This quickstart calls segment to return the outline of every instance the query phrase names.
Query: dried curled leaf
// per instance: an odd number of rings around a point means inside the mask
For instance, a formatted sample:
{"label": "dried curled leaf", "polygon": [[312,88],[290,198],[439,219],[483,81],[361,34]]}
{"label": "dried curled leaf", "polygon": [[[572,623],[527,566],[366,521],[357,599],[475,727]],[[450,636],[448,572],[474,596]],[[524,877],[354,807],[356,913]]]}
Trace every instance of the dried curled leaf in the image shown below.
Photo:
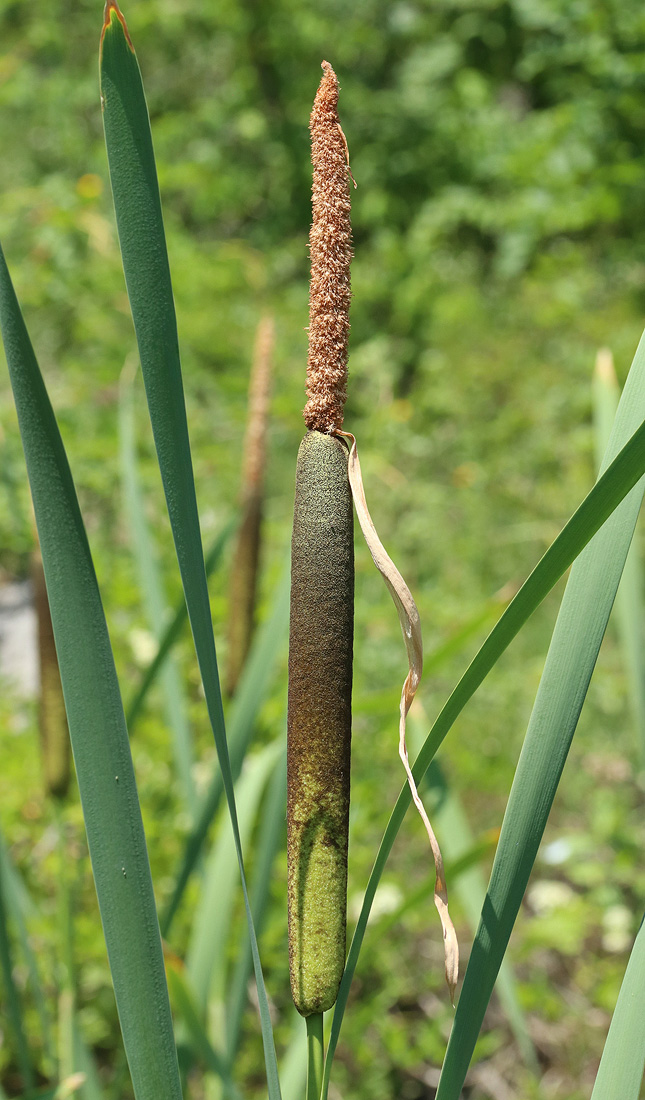
{"label": "dried curled leaf", "polygon": [[415,602],[403,578],[383,547],[370,516],[366,501],[355,437],[345,431],[336,433],[351,440],[348,473],[358,520],[375,565],[385,580],[398,612],[407,650],[409,670],[401,692],[399,728],[399,754],[405,769],[413,800],[425,826],[433,854],[436,876],[434,898],[443,929],[446,979],[453,1005],[458,976],[459,952],[457,937],[448,909],[448,899],[441,851],[416,786],[409,762],[406,740],[406,719],[421,677],[423,658],[420,618]]}

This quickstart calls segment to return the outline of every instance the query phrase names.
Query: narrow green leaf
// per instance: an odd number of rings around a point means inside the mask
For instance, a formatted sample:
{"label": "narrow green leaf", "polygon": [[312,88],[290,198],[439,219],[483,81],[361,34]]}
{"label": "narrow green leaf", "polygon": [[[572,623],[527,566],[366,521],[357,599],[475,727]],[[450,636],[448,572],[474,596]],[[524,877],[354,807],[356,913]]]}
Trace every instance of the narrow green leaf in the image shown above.
{"label": "narrow green leaf", "polygon": [[190,1037],[192,1047],[198,1057],[209,1071],[217,1076],[222,1082],[226,1095],[233,1100],[240,1100],[240,1094],[230,1076],[230,1072],[224,1060],[213,1047],[202,1023],[201,1015],[182,970],[171,962],[168,968],[168,979],[173,1002],[176,1012],[183,1022]]}
{"label": "narrow green leaf", "polygon": [[[286,804],[286,750],[277,761],[267,792],[258,829],[258,838],[254,861],[254,868],[250,894],[252,910],[258,937],[261,933],[270,898],[270,888],[275,860],[282,843],[286,838],[285,808]],[[227,1032],[227,1047],[229,1064],[233,1065],[238,1047],[244,1010],[248,999],[248,983],[252,968],[252,959],[248,938],[244,938],[239,946],[235,971],[228,987],[228,1005],[226,1014]],[[287,725],[284,719],[283,728]]]}
{"label": "narrow green leaf", "polygon": [[[419,784],[440,745],[463,709],[526,621],[575,559],[645,472],[645,423],[639,427],[605,471],[517,593],[486,639],[436,719],[413,766],[414,781]],[[362,908],[352,941],[334,1012],[323,1082],[323,1100],[327,1095],[332,1062],[348,997],[376,890],[405,814],[411,803],[410,789],[406,784],[401,790],[382,839],[367,886]],[[640,362],[645,356],[645,345],[642,337],[635,359]]]}
{"label": "narrow green leaf", "polygon": [[[458,1100],[488,1003],[529,878],[583,704],[621,576],[642,501],[644,484],[638,482],[574,563],[563,598],[507,806],[479,927],[472,949],[439,1084],[436,1100]],[[601,471],[605,469],[645,415],[645,338],[641,339],[622,397]]]}
{"label": "narrow green leaf", "polygon": [[[141,682],[126,710],[126,722],[131,735],[138,719],[149,690],[153,685],[180,636],[188,617],[185,599],[182,597],[175,608],[172,617],[160,638],[158,650],[142,676]],[[213,541],[205,559],[205,567],[207,578],[215,571],[220,563],[227,544],[237,525],[237,519],[231,519],[222,529]]]}
{"label": "narrow green leaf", "polygon": [[73,1022],[73,1035],[75,1064],[79,1071],[85,1075],[85,1081],[76,1094],[79,1100],[103,1100],[104,1094],[100,1081],[95,1061],[83,1038],[79,1028],[78,1019],[76,1015]]}
{"label": "narrow green leaf", "polygon": [[91,556],[64,447],[0,249],[0,319],[29,476],[45,572],[69,726],[93,870],[123,1036],[137,1100],[179,1100],[181,1093],[157,916],[130,748],[107,628]]}
{"label": "narrow green leaf", "polygon": [[[164,633],[167,605],[152,537],[145,513],[145,504],[139,477],[135,435],[134,396],[135,373],[127,364],[121,375],[119,390],[119,435],[122,483],[127,524],[131,536],[139,583],[151,632],[159,641]],[[160,671],[166,723],[172,735],[173,753],[185,810],[193,817],[195,804],[195,788],[192,773],[194,758],[191,730],[187,718],[185,701],[179,670],[170,652]]]}
{"label": "narrow green leaf", "polygon": [[257,983],[269,1096],[276,1100],[280,1094],[272,1026],[246,884],[226,735],[195,491],[180,363],[175,312],[149,120],[138,63],[122,16],[113,0],[108,1],[102,40],[100,64],[104,126],[110,174],[125,277],[138,344],[152,426],[178,560],[210,720],[218,754],[238,858]]}
{"label": "narrow green leaf", "polygon": [[641,924],[632,950],[618,998],[592,1094],[591,1100],[638,1100],[645,1066],[645,1029],[642,1024],[645,1019],[645,919]]}
{"label": "narrow green leaf", "polygon": [[0,874],[0,970],[2,976],[6,999],[7,1014],[15,1045],[16,1056],[24,1087],[28,1092],[32,1092],[35,1084],[35,1072],[30,1049],[24,1030],[21,999],[15,983],[13,971],[13,957],[7,922],[7,913],[4,900],[3,883],[3,876]]}
{"label": "narrow green leaf", "polygon": [[57,803],[56,821],[58,854],[57,889],[58,893],[57,902],[59,929],[58,962],[58,1074],[60,1081],[69,1078],[75,1071],[74,1029],[76,992],[73,944],[74,940],[74,908],[72,874],[65,838],[63,807]]}
{"label": "narrow green leaf", "polygon": [[[271,684],[276,662],[286,643],[289,613],[290,566],[288,561],[275,591],[268,616],[257,630],[235,694],[229,719],[230,764],[234,779],[239,775],[255,726],[258,714]],[[174,918],[191,875],[197,864],[210,827],[218,808],[223,788],[221,772],[217,770],[214,775],[209,787],[200,802],[196,816],[197,822],[187,838],[183,855],[171,897],[161,916],[162,933],[167,939]]]}
{"label": "narrow green leaf", "polygon": [[31,946],[27,926],[27,920],[35,915],[36,908],[20,875],[11,862],[2,834],[0,832],[0,888],[3,892],[7,914],[15,930],[22,955],[27,968],[29,985],[33,996],[38,1017],[45,1055],[54,1073],[54,1046],[52,1036],[52,1028],[44,990],[40,978],[36,958]]}
{"label": "narrow green leaf", "polygon": [[514,591],[512,585],[506,585],[501,591],[487,600],[483,604],[468,620],[463,623],[448,637],[439,645],[424,654],[423,669],[424,679],[443,666],[452,658],[459,655],[468,643],[481,634],[483,627],[492,625],[502,609],[509,603]]}
{"label": "narrow green leaf", "polygon": [[[426,778],[428,784],[439,798],[431,817],[442,847],[444,859],[455,860],[472,849],[474,839],[462,801],[448,784],[436,757],[430,765]],[[513,1033],[524,1063],[537,1076],[540,1067],[518,997],[515,976],[510,961],[505,958],[496,979],[496,991]],[[459,900],[471,928],[476,931],[486,890],[486,880],[478,863],[474,863],[460,874],[456,874],[446,865],[446,877],[450,890]]]}
{"label": "narrow green leaf", "polygon": [[[224,1005],[226,988],[227,948],[230,936],[237,881],[237,869],[229,817],[222,819],[220,828],[207,863],[203,886],[195,914],[186,960],[186,969],[199,1011],[204,1015],[209,1002],[219,1017],[217,1025],[224,1036],[226,1028]],[[261,798],[270,774],[275,766],[277,756],[283,749],[281,738],[246,760],[244,771],[236,785],[236,799],[242,844],[247,844],[254,826]]]}
{"label": "narrow green leaf", "polygon": [[307,1074],[308,1058],[307,1044],[303,1037],[303,1019],[294,1007],[292,1017],[291,1038],[281,1062],[280,1075],[285,1100],[302,1100],[305,1094]]}
{"label": "narrow green leaf", "polygon": [[[645,611],[643,596],[643,565],[637,539],[632,539],[616,598],[615,616],[629,685],[629,696],[640,758],[640,766],[645,768],[645,665],[643,660]],[[611,434],[620,396],[620,392],[610,351],[603,349],[598,354],[593,381],[594,422],[597,464],[599,469]]]}

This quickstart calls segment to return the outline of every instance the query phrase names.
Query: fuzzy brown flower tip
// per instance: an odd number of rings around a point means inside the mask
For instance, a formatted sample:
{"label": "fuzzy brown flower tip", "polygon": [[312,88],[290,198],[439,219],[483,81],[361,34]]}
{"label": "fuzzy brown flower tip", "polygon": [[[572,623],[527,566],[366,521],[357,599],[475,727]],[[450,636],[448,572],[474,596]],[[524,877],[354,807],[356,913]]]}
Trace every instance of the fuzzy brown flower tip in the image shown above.
{"label": "fuzzy brown flower tip", "polygon": [[307,374],[307,403],[303,411],[307,428],[330,434],[342,427],[346,392],[349,324],[351,243],[350,198],[347,145],[338,117],[338,80],[330,64],[323,60],[324,73],[314,101],[310,122],[313,172],[312,199],[313,220],[310,235],[311,279],[310,286],[309,343]]}
{"label": "fuzzy brown flower tip", "polygon": [[256,331],[253,359],[249,388],[249,407],[243,451],[242,484],[242,495],[246,497],[261,490],[266,460],[266,441],[270,394],[274,337],[274,324],[272,316],[266,315],[261,318]]}

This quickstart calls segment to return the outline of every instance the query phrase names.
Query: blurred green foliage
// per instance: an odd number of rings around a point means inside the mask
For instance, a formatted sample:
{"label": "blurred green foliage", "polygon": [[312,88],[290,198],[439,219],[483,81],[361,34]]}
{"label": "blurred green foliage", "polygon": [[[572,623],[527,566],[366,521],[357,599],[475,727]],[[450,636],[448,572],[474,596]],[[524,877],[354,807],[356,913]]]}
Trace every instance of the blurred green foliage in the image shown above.
{"label": "blurred green foliage", "polygon": [[[274,313],[277,335],[263,584],[264,599],[277,581],[288,536],[306,354],[310,166],[307,123],[323,57],[333,64],[341,82],[340,114],[358,187],[352,194],[355,249],[347,427],[356,433],[374,521],[419,601],[429,651],[457,632],[502,585],[524,578],[594,479],[589,386],[596,347],[609,343],[623,378],[642,328],[645,284],[645,9],[634,0],[365,0],[306,3],[301,0],[133,0],[124,8],[146,85],[166,219],[198,490],[205,534],[221,527],[235,505],[253,335],[262,312]],[[144,622],[117,486],[116,400],[119,371],[134,347],[109,192],[95,63],[102,15],[96,2],[0,0],[0,233],[69,453],[96,563],[126,698],[137,679],[137,634]],[[644,899],[642,793],[632,780],[636,752],[620,655],[610,635],[597,670],[547,838],[571,841],[535,874],[574,893],[529,894],[513,943],[523,997],[545,1072],[541,1093],[522,1076],[504,1019],[493,1006],[480,1051],[523,1097],[588,1097],[630,941],[615,934],[622,911],[633,934]],[[398,935],[382,939],[359,971],[334,1078],[342,1096],[429,1098],[451,1014],[441,991],[440,946],[430,904],[407,915]],[[360,896],[401,777],[396,767],[396,713],[405,657],[389,598],[358,542],[354,765],[350,902]],[[446,745],[447,770],[478,832],[499,826],[555,613],[555,596],[535,618],[460,720]],[[55,988],[55,856],[47,842],[52,817],[40,788],[34,710],[5,692],[0,703],[0,821],[15,861],[42,902],[35,933],[49,989]],[[133,743],[155,883],[163,901],[186,828],[168,764],[168,734],[152,707]],[[77,929],[81,1021],[107,1081],[118,1080],[118,1030],[89,873],[84,863]],[[0,375],[0,571],[23,577],[33,539],[24,468],[6,373]],[[275,906],[264,936],[269,985],[285,1042],[290,1021],[284,919],[285,868],[279,864],[273,886]],[[140,390],[138,424],[144,484],[172,601],[179,595],[169,532]],[[405,893],[428,875],[428,855],[419,822],[409,817],[387,881]],[[213,756],[189,642],[180,649],[202,770]],[[433,717],[477,644],[472,640],[429,678],[421,694]],[[281,727],[285,695],[282,675],[263,711],[259,736]],[[212,588],[216,637],[225,638],[227,576],[219,574]],[[79,806],[69,807],[70,849],[79,860],[85,846]],[[174,933],[173,947],[183,952],[195,885]],[[259,1091],[260,1054],[248,1052],[244,1070]],[[11,1088],[10,1056],[1,1053],[0,1071]],[[491,1094],[474,1082],[472,1098]]]}

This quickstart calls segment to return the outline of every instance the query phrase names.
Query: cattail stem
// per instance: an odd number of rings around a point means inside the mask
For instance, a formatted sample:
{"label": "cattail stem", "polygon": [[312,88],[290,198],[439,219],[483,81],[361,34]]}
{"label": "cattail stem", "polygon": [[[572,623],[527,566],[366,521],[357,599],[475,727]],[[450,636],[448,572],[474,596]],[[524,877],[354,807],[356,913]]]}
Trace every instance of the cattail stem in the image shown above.
{"label": "cattail stem", "polygon": [[306,1017],[308,1057],[307,1074],[306,1100],[319,1100],[322,1080],[324,1061],[323,1013],[316,1013]]}

